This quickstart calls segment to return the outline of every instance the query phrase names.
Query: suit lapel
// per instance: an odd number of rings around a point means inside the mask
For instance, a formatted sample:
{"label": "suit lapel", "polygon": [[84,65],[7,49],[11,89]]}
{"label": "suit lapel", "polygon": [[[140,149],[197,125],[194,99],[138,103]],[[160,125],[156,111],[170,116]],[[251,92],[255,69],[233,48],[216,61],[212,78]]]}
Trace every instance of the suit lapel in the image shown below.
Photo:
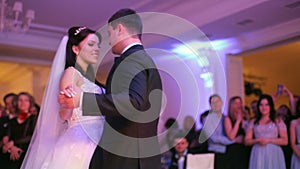
{"label": "suit lapel", "polygon": [[115,71],[122,61],[128,56],[136,52],[137,51],[142,50],[144,49],[142,45],[135,45],[133,46],[126,51],[121,55],[119,56],[121,57],[115,57],[114,63],[108,75],[106,85],[107,89],[106,87],[106,93],[109,94],[111,93],[111,83],[113,75]]}

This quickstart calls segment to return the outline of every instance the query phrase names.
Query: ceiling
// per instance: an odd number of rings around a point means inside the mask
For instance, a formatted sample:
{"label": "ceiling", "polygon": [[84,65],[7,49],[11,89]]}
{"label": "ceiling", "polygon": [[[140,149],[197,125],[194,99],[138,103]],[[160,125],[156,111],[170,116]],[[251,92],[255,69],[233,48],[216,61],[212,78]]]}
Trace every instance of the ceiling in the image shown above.
{"label": "ceiling", "polygon": [[97,29],[106,24],[109,17],[116,11],[121,8],[129,7],[134,9],[139,12],[157,12],[166,13],[178,16],[187,20],[198,27],[213,39],[227,38],[238,35],[245,32],[253,31],[295,19],[300,17],[300,2],[296,0],[251,0],[253,1],[246,0],[242,3],[235,0],[225,2],[221,0],[213,0],[209,1],[203,0],[174,0],[170,1],[150,0],[129,0],[131,1],[117,0],[113,1],[109,0],[76,0],[68,1],[54,0],[48,1],[34,0],[24,1],[24,7],[28,9],[34,9],[36,12],[36,18],[33,23],[33,28],[38,29],[46,28],[63,32],[73,25],[83,25]]}
{"label": "ceiling", "polygon": [[[147,12],[156,12],[174,15],[186,20],[197,27],[207,35],[210,40],[216,40],[241,36],[245,34],[257,31],[292,21],[300,19],[300,0],[233,0],[229,1],[217,0],[184,0],[186,1],[178,0],[167,1],[155,0],[132,0],[128,1],[120,0],[75,0],[69,1],[53,0],[49,1],[33,0],[23,0],[23,12],[27,9],[34,9],[36,18],[32,23],[30,30],[25,34],[13,34],[10,32],[0,32],[0,60],[7,60],[18,61],[20,59],[20,53],[22,50],[22,58],[27,58],[35,60],[41,63],[46,60],[49,65],[53,57],[53,52],[57,47],[57,45],[63,35],[65,35],[69,27],[76,25],[82,25],[97,29],[101,28],[106,24],[109,17],[116,11],[121,8],[131,8],[140,13]],[[159,40],[153,41],[149,40],[151,45],[160,44]],[[14,1],[8,0],[8,6],[12,6]],[[21,50],[12,50],[17,46]],[[299,34],[294,36],[300,36],[300,30]],[[189,32],[181,32],[184,34]]]}
{"label": "ceiling", "polygon": [[[289,40],[287,39],[300,40],[300,0],[232,0],[228,1],[220,0],[171,0],[167,1],[155,0],[132,0],[128,1],[120,0],[61,0],[21,0],[25,11],[32,8],[35,12],[35,20],[33,20],[30,30],[26,34],[7,32],[0,32],[0,59],[1,65],[0,75],[5,76],[9,76],[6,81],[2,78],[1,85],[6,83],[18,77],[13,77],[11,73],[5,74],[4,69],[9,70],[13,70],[17,76],[26,71],[22,68],[16,68],[28,64],[26,69],[32,68],[32,64],[43,65],[36,68],[37,72],[41,68],[46,65],[50,66],[58,44],[60,40],[66,33],[69,27],[76,25],[87,26],[93,29],[98,29],[102,27],[106,24],[109,17],[120,8],[131,8],[140,13],[151,12],[170,14],[185,20],[199,28],[210,40],[214,41],[233,38],[239,42],[240,52],[256,49],[262,46]],[[152,40],[146,36],[143,40],[146,45],[162,48],[167,48],[171,42],[166,39],[157,38]],[[104,69],[108,70],[113,59],[105,61]],[[8,6],[12,6],[14,0],[7,0]],[[180,34],[187,35],[191,32],[183,32]],[[176,25],[172,31],[180,28]],[[160,24],[154,25],[152,27],[160,27]],[[162,22],[168,23],[170,21],[166,20]],[[300,50],[296,48],[290,50]]]}

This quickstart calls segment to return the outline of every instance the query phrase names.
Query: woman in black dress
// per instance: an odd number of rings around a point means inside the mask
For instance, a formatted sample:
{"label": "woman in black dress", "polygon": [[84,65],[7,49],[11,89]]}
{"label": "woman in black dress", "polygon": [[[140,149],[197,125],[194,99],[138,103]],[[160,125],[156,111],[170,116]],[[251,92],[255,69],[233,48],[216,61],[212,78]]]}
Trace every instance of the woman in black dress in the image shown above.
{"label": "woman in black dress", "polygon": [[19,169],[21,165],[25,155],[31,139],[34,130],[36,119],[35,115],[31,115],[29,112],[30,108],[34,105],[34,99],[29,93],[25,92],[20,92],[16,98],[15,105],[18,116],[10,120],[8,125],[8,129],[7,136],[4,136],[3,139],[4,146],[3,147],[3,151],[5,154],[6,161],[5,168],[14,169]]}

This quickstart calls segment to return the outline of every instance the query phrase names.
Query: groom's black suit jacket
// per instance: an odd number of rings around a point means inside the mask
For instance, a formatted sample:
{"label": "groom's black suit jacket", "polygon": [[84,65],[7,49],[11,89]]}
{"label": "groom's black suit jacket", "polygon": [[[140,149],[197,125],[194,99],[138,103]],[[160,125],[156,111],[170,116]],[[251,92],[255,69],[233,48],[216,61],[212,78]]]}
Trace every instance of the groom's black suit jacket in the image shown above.
{"label": "groom's black suit jacket", "polygon": [[162,94],[161,96],[162,85],[159,73],[153,61],[141,45],[135,45],[130,48],[119,57],[115,59],[115,62],[108,76],[106,84],[106,94],[100,94],[84,93],[83,98],[83,115],[92,115],[100,111],[102,115],[106,116],[106,122],[100,145],[104,148],[103,168],[108,169],[160,169],[160,162],[159,147],[157,137],[157,129],[158,119],[161,107]]}

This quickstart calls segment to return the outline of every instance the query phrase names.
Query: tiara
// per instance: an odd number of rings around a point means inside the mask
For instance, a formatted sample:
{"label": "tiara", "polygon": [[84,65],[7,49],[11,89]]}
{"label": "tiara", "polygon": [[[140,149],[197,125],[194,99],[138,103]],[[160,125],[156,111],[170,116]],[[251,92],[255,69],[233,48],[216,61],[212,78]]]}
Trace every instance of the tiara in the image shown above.
{"label": "tiara", "polygon": [[83,30],[87,28],[85,27],[81,27],[77,29],[74,34],[75,36],[81,32]]}

